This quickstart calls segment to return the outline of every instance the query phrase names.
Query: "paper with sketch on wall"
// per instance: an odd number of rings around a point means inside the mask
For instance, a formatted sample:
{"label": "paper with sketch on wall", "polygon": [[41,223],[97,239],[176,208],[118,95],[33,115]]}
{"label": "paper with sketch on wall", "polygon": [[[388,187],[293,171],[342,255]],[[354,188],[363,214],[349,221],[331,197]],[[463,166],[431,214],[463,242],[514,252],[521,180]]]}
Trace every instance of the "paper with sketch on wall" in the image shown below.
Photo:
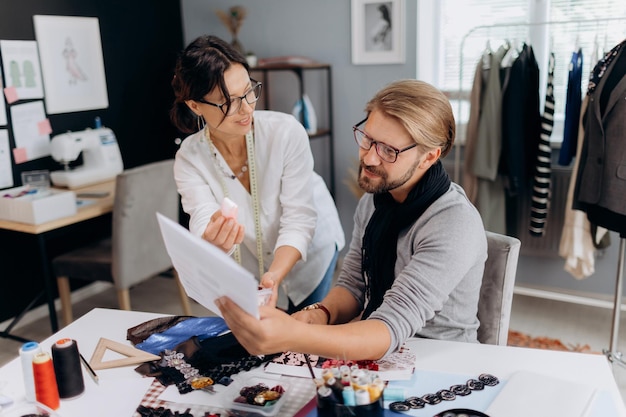
{"label": "paper with sketch on wall", "polygon": [[157,217],[166,249],[179,276],[181,282],[188,296],[218,315],[222,316],[214,300],[222,296],[227,296],[247,312],[255,317],[259,317],[257,288],[258,284],[253,275],[242,267],[217,247],[199,237],[192,234],[184,227],[157,212]]}

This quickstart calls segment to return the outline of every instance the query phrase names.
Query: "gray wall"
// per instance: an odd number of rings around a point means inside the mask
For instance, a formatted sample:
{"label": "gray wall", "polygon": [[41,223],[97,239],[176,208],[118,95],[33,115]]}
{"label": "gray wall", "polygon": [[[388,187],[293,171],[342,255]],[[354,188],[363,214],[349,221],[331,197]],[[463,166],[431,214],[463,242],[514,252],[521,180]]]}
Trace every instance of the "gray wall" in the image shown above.
{"label": "gray wall", "polygon": [[[415,52],[416,27],[414,23],[406,26],[406,64],[370,65],[351,65],[351,9],[349,0],[210,0],[181,0],[183,20],[184,37],[187,44],[201,34],[213,34],[230,41],[230,35],[214,12],[218,9],[225,10],[234,5],[244,6],[248,13],[238,37],[246,50],[253,51],[259,58],[288,55],[307,56],[332,65],[333,108],[335,155],[335,173],[336,201],[348,240],[352,230],[352,217],[356,204],[356,197],[349,191],[344,182],[348,176],[348,169],[359,154],[352,135],[352,126],[363,118],[365,104],[382,86],[397,78],[414,78],[416,73]],[[406,17],[416,16],[416,1],[406,1]],[[320,153],[316,152],[317,143],[312,143],[316,161],[316,169],[323,176],[327,171],[318,166]],[[324,108],[322,103],[311,97],[317,114],[322,115]],[[306,81],[307,94],[315,95],[315,85]],[[290,111],[291,101],[287,101],[289,105],[282,111]],[[414,18],[406,21],[414,22]]]}

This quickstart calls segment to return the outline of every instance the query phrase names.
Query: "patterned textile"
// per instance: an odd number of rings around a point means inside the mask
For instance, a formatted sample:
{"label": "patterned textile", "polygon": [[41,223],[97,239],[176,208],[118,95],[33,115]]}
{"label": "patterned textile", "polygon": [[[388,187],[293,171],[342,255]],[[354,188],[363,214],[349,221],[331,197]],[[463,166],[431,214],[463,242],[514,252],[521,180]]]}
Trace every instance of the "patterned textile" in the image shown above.
{"label": "patterned textile", "polygon": [[554,53],[550,53],[549,61],[547,84],[544,111],[541,118],[541,130],[532,192],[530,223],[529,231],[532,236],[542,236],[546,225],[549,208],[550,198],[551,174],[551,157],[550,136],[552,132],[554,121],[554,117],[555,99],[553,91],[553,85],[555,61]]}
{"label": "patterned textile", "polygon": [[626,42],[625,40],[610,50],[603,58],[599,61],[591,72],[589,81],[587,95],[593,92],[597,86],[600,80],[613,60],[618,54],[621,48]]}

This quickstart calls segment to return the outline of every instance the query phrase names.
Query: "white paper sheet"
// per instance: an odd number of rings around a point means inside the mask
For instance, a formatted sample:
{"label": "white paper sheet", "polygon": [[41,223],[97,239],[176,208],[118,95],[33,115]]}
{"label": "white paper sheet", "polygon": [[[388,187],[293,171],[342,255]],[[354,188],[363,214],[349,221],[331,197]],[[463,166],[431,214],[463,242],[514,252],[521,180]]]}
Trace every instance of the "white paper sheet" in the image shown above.
{"label": "white paper sheet", "polygon": [[596,392],[594,386],[563,380],[557,377],[524,371],[519,371],[513,374],[490,405],[486,412],[489,416],[524,417],[530,416],[537,417],[565,416],[572,417],[586,417],[591,415],[592,406]]}
{"label": "white paper sheet", "polygon": [[0,47],[2,54],[2,58],[6,83],[6,87],[15,87],[19,100],[28,99],[43,98],[43,86],[37,45],[37,41],[7,40],[0,40]]}
{"label": "white paper sheet", "polygon": [[4,129],[0,129],[0,188],[6,188],[14,186],[11,159],[10,152],[10,148],[9,141],[8,130]]}
{"label": "white paper sheet", "polygon": [[0,126],[6,126],[8,121],[7,118],[6,108],[4,94],[4,87],[2,79],[2,71],[0,67],[0,93],[3,97],[0,97]]}
{"label": "white paper sheet", "polygon": [[46,117],[42,101],[34,101],[10,106],[13,132],[16,148],[22,148],[26,150],[26,160],[31,160],[41,158],[50,155],[50,135],[40,133],[38,123],[44,121]]}
{"label": "white paper sheet", "polygon": [[221,316],[220,312],[213,300],[225,295],[229,297],[244,310],[255,317],[259,317],[257,292],[258,284],[252,273],[246,270],[218,248],[206,241],[192,234],[182,226],[157,212],[157,216],[167,251],[186,291],[189,296],[208,309]]}

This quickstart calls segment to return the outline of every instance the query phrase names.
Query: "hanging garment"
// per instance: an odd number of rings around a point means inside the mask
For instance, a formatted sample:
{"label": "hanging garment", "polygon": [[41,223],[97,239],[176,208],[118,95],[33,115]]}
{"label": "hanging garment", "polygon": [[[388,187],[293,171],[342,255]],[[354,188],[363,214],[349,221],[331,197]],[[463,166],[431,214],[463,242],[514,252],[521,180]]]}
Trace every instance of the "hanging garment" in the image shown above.
{"label": "hanging garment", "polygon": [[483,63],[486,56],[490,60],[489,53],[485,52],[483,56],[476,66],[474,75],[472,88],[470,94],[470,112],[467,124],[465,143],[465,148],[462,181],[462,185],[469,200],[476,205],[477,197],[477,178],[471,168],[473,166],[474,156],[478,134],[478,126],[481,109],[481,100],[484,93],[484,88],[485,84],[484,80]]}
{"label": "hanging garment", "polygon": [[[584,212],[573,208],[573,200],[575,184],[575,178],[572,177],[569,184],[567,198],[565,206],[564,223],[559,246],[559,255],[565,259],[564,270],[571,274],[575,278],[580,280],[591,276],[595,271],[594,247],[591,232],[590,224]],[[576,174],[580,159],[580,153],[582,148],[584,133],[584,129],[581,116],[579,127],[579,137],[577,143],[577,152],[572,173]],[[581,105],[581,113],[585,113],[590,96],[586,96]]]}
{"label": "hanging garment", "polygon": [[537,151],[540,138],[541,122],[539,107],[539,69],[531,45],[525,44],[517,59],[511,67],[506,84],[503,89],[502,108],[502,153],[498,172],[506,178],[506,235],[517,236],[519,232],[519,212],[520,202],[531,194],[528,192],[532,183]]}
{"label": "hanging garment", "polygon": [[543,236],[548,214],[550,201],[551,175],[551,154],[550,137],[553,130],[555,101],[553,86],[555,59],[554,53],[551,53],[549,57],[546,94],[543,113],[541,119],[541,128],[540,139],[537,154],[537,159],[533,183],[531,205],[530,224],[529,231],[532,236]]}
{"label": "hanging garment", "polygon": [[491,54],[491,61],[488,69],[483,69],[484,73],[483,85],[484,91],[480,106],[480,114],[478,124],[478,134],[476,140],[472,163],[468,168],[477,177],[477,195],[475,204],[481,215],[486,230],[506,235],[505,216],[505,204],[504,187],[502,178],[498,173],[498,166],[500,158],[502,142],[501,112],[502,108],[502,84],[500,70],[500,63],[507,50],[503,45],[496,52]]}
{"label": "hanging garment", "polygon": [[580,112],[582,97],[581,83],[582,81],[582,70],[583,60],[582,51],[579,47],[578,51],[573,52],[569,66],[564,127],[564,134],[558,161],[561,166],[568,166],[571,162],[576,152],[577,146],[578,128],[580,117]]}
{"label": "hanging garment", "polygon": [[585,135],[576,180],[574,203],[576,207],[586,212],[591,223],[619,232],[622,238],[626,237],[626,142],[625,138],[626,124],[626,55],[623,41],[612,50],[597,66],[592,73],[588,95],[590,99],[585,118]]}

